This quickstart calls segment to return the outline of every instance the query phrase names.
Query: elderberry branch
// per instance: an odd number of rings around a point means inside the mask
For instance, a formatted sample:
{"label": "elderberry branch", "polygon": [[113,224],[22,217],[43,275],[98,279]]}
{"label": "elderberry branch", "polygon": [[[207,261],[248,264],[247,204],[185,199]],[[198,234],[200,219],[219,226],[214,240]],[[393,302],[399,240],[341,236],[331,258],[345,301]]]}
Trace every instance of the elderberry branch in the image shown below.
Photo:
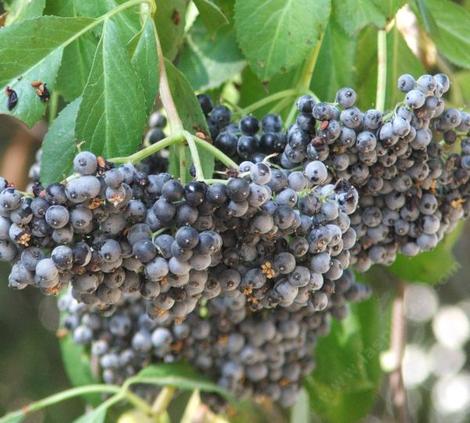
{"label": "elderberry branch", "polygon": [[167,148],[172,145],[180,143],[184,140],[184,135],[181,133],[176,133],[165,138],[161,140],[156,143],[142,149],[128,156],[119,157],[107,159],[111,162],[117,164],[129,163],[129,162],[134,164],[139,162],[163,149]]}
{"label": "elderberry branch", "polygon": [[216,147],[204,140],[195,136],[194,135],[194,140],[197,145],[203,148],[211,154],[217,159],[225,165],[230,168],[238,169],[238,164]]}

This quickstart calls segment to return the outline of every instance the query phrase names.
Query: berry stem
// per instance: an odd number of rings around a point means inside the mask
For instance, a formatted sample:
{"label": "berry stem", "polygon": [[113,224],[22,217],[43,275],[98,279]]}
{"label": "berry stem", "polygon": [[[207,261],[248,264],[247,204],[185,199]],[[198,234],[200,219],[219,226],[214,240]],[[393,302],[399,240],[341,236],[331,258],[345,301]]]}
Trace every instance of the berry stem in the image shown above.
{"label": "berry stem", "polygon": [[194,142],[199,146],[203,148],[210,153],[217,159],[222,163],[228,167],[236,169],[238,168],[238,164],[216,147],[204,140],[193,135]]}
{"label": "berry stem", "polygon": [[316,65],[321,47],[323,41],[324,33],[323,31],[314,48],[312,50],[306,61],[298,82],[297,87],[298,92],[303,94],[309,91],[312,78]]}
{"label": "berry stem", "polygon": [[184,141],[184,135],[181,133],[176,133],[165,138],[161,140],[156,143],[142,149],[133,154],[128,156],[112,158],[107,160],[116,164],[133,163],[137,163],[161,150],[170,146]]}
{"label": "berry stem", "polygon": [[204,174],[198,150],[194,139],[194,135],[193,135],[187,131],[182,131],[185,137],[189,147],[196,174],[196,180],[200,181],[204,181]]}
{"label": "berry stem", "polygon": [[402,373],[402,365],[406,340],[406,323],[404,311],[404,305],[405,283],[399,280],[395,298],[393,302],[391,330],[390,349],[394,357],[394,368],[390,374],[389,381],[392,398],[392,403],[395,410],[397,421],[401,423],[408,423],[407,404],[406,391],[404,384]]}
{"label": "berry stem", "polygon": [[204,182],[209,185],[212,184],[220,183],[222,184],[226,184],[228,183],[228,179],[206,179]]}
{"label": "berry stem", "polygon": [[168,386],[163,388],[155,400],[151,408],[152,415],[157,417],[161,415],[166,411],[174,396],[176,391],[177,390],[173,387]]}
{"label": "berry stem", "polygon": [[377,79],[376,102],[376,107],[379,111],[383,112],[385,108],[386,93],[387,75],[387,40],[386,36],[387,34],[385,29],[380,29],[382,30],[378,30],[377,37],[377,48],[378,52],[377,57],[378,62]]}

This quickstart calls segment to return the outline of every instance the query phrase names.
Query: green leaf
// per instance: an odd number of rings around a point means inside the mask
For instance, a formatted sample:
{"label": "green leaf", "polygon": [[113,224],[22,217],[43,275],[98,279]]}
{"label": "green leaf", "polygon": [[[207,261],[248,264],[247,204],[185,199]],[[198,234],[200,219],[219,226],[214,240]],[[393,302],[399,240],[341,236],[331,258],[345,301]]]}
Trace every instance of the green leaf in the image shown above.
{"label": "green leaf", "polygon": [[[201,132],[209,136],[209,132],[205,118],[199,105],[199,103],[193,92],[192,88],[185,76],[170,62],[166,59],[165,64],[170,90],[177,110],[183,124],[184,128],[192,133]],[[198,146],[198,150],[201,160],[202,167],[205,177],[208,178],[212,176],[214,169],[214,157]],[[186,149],[186,157],[190,158],[189,149]]]}
{"label": "green leaf", "polygon": [[247,59],[257,76],[263,81],[267,80],[276,74],[285,72],[304,61],[306,57],[315,46],[328,21],[330,13],[330,0],[305,1],[301,0],[237,0],[235,4],[235,25],[238,42]]}
{"label": "green leaf", "polygon": [[94,56],[97,46],[97,41],[95,37],[92,33],[86,33],[67,47],[64,51],[62,62],[57,81],[57,89],[67,102],[81,95],[86,84],[92,65]]}
{"label": "green leaf", "polygon": [[194,390],[196,389],[207,392],[213,392],[219,394],[230,401],[234,401],[233,395],[216,384],[207,379],[186,363],[164,363],[166,364],[153,365],[147,366],[142,370],[132,379],[134,383],[143,383],[154,384],[160,386],[171,386],[185,390]]}
{"label": "green leaf", "polygon": [[333,15],[336,21],[348,34],[352,35],[369,25],[373,25],[379,28],[383,28],[385,26],[386,22],[385,16],[382,10],[376,5],[374,0],[333,0]]}
{"label": "green leaf", "polygon": [[455,73],[451,92],[450,91],[452,103],[458,107],[465,105],[467,106],[470,105],[470,71],[464,70]]}
{"label": "green leaf", "polygon": [[156,0],[157,8],[157,12],[155,17],[155,21],[164,55],[167,59],[172,60],[175,58],[183,42],[185,28],[186,10],[190,0],[174,0],[170,1],[166,0]]}
{"label": "green leaf", "polygon": [[[123,42],[127,43],[130,40],[138,33],[141,27],[139,13],[139,7],[136,5],[135,7],[124,10],[113,17],[113,20],[119,28],[119,32]],[[74,0],[74,6],[80,16],[98,17],[101,16],[115,8],[125,1],[119,0],[108,0],[92,1]],[[97,34],[99,34],[100,30],[96,30]]]}
{"label": "green leaf", "polygon": [[159,80],[159,71],[157,51],[154,29],[154,24],[151,19],[147,19],[144,24],[142,30],[131,42],[133,45],[131,62],[139,78],[144,90],[145,99],[147,114],[151,111],[153,107],[158,90]]}
{"label": "green leaf", "polygon": [[242,71],[245,66],[245,62],[236,42],[232,27],[226,26],[220,29],[212,36],[203,25],[199,17],[193,25],[187,36],[186,41],[178,60],[178,68],[185,74],[194,90],[205,90],[214,88],[231,79]]}
{"label": "green leaf", "polygon": [[[85,351],[84,347],[73,342],[71,336],[65,336],[60,342],[61,354],[65,371],[70,381],[73,386],[83,386],[93,384],[97,382],[97,379],[92,374],[90,361],[88,356]],[[83,396],[88,402],[96,406],[102,402],[99,394],[88,394]]]}
{"label": "green leaf", "polygon": [[355,86],[355,68],[354,64],[357,41],[357,37],[348,35],[342,30],[334,20],[330,20],[330,22],[325,33],[318,59],[312,79],[311,84],[311,88],[319,98],[325,101],[334,101],[337,90],[346,86]]}
{"label": "green leaf", "polygon": [[380,353],[385,349],[388,341],[388,333],[386,313],[388,306],[380,303],[375,297],[363,302],[352,306],[350,315],[341,322],[333,321],[331,333],[326,337],[319,340],[315,355],[317,365],[315,371],[307,378],[305,386],[310,398],[310,404],[314,411],[325,421],[336,423],[349,423],[357,421],[366,415],[375,401],[381,378],[381,372],[379,360]]}
{"label": "green leaf", "polygon": [[[92,64],[98,41],[94,34],[91,31],[82,35],[75,41],[65,48],[57,80],[57,89],[66,101],[71,101],[81,95],[86,84]],[[71,17],[77,17],[79,13],[75,4],[79,0],[49,0],[46,9],[46,14]]]}
{"label": "green leaf", "polygon": [[436,248],[431,251],[422,253],[415,257],[411,258],[399,255],[396,260],[390,268],[390,271],[403,281],[410,282],[414,282],[432,284],[436,284],[450,277],[459,267],[452,250],[458,240],[463,228],[463,224],[459,224],[457,228],[452,233],[448,234],[440,244]]}
{"label": "green leaf", "polygon": [[73,42],[79,32],[86,31],[87,26],[92,25],[94,20],[87,18],[73,18],[46,16],[31,19],[0,29],[0,85],[0,99],[8,85],[18,93],[18,105],[11,111],[7,110],[7,99],[0,101],[0,111],[18,117],[31,126],[44,114],[46,104],[40,100],[31,84],[35,80],[40,80],[46,83],[50,91],[55,89],[56,78],[60,65],[64,47]]}
{"label": "green leaf", "polygon": [[81,96],[64,108],[53,122],[48,131],[42,143],[41,172],[41,181],[45,184],[61,181],[71,173],[72,169],[72,162],[77,149],[75,134],[75,124],[81,100]]}
{"label": "green leaf", "polygon": [[194,2],[199,11],[201,17],[204,24],[211,33],[215,32],[221,27],[229,23],[228,19],[219,7],[210,0],[194,0]]}
{"label": "green leaf", "polygon": [[[447,0],[426,0],[425,3],[429,12],[433,18],[437,26],[438,31],[430,31],[429,35],[436,44],[439,51],[448,59],[455,64],[466,68],[470,68],[470,11],[451,1]],[[422,15],[418,15],[421,21],[423,21]]]}
{"label": "green leaf", "polygon": [[111,20],[107,20],[104,24],[102,36],[97,48],[90,75],[83,93],[83,97],[77,117],[76,132],[77,138],[84,141],[84,148],[107,158],[128,155],[136,151],[141,142],[142,132],[144,128],[146,119],[144,91],[141,84],[130,62],[129,55],[122,43],[119,27]]}
{"label": "green leaf", "polygon": [[420,17],[425,29],[428,33],[432,33],[434,31],[438,31],[437,25],[434,19],[430,13],[425,1],[426,0],[414,0],[416,1],[411,5],[414,6],[415,13]]}
{"label": "green leaf", "polygon": [[[409,73],[417,77],[425,72],[421,63],[409,48],[399,31],[394,27],[387,35],[387,65],[386,110],[392,107],[399,101],[403,100],[403,94],[397,89],[397,81],[400,74]],[[377,32],[372,28],[368,28],[360,34],[358,43],[356,60],[357,68],[357,75],[361,76],[357,81],[357,87],[359,103],[360,107],[367,108],[374,107],[376,95],[377,79]]]}
{"label": "green leaf", "polygon": [[6,25],[10,25],[14,22],[20,22],[29,19],[41,16],[45,7],[46,0],[16,0],[11,3],[11,6],[7,7],[6,9],[8,12],[6,20]]}
{"label": "green leaf", "polygon": [[[269,95],[288,89],[292,88],[295,82],[298,69],[294,69],[286,74],[274,76],[268,84],[263,84],[254,73],[250,67],[245,67],[242,73],[242,83],[239,90],[240,97],[239,102],[239,107],[245,107]],[[277,103],[276,101],[266,106],[260,108],[253,113],[256,117],[261,118],[266,114],[270,112]],[[292,97],[292,101],[289,107],[296,100]]]}

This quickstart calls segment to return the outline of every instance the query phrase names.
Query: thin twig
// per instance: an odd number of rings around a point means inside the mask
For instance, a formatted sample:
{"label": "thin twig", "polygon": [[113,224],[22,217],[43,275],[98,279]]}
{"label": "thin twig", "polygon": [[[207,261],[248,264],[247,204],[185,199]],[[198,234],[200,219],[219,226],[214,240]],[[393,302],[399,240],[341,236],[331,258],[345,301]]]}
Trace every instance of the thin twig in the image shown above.
{"label": "thin twig", "polygon": [[406,341],[406,323],[404,309],[404,304],[405,282],[399,281],[395,298],[393,302],[391,328],[390,349],[394,359],[394,368],[389,377],[389,382],[393,407],[395,411],[395,416],[398,423],[405,423],[409,422],[406,392],[404,384],[402,372],[402,365]]}

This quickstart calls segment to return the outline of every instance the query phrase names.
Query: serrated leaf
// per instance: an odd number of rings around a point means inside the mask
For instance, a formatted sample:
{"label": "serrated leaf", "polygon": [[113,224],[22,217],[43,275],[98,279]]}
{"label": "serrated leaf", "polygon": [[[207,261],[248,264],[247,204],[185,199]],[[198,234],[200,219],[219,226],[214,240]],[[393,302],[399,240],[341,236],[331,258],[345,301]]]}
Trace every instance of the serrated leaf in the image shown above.
{"label": "serrated leaf", "polygon": [[216,393],[233,402],[233,396],[227,391],[222,388],[218,385],[208,380],[202,375],[195,371],[192,367],[185,363],[164,363],[166,364],[153,365],[147,366],[136,375],[133,379],[136,383],[145,383],[154,384],[160,386],[171,386],[185,390],[193,390],[198,389],[205,392],[212,392]]}
{"label": "serrated leaf", "polygon": [[315,46],[328,21],[331,6],[330,0],[306,1],[300,0],[237,0],[235,4],[235,26],[238,42],[253,70],[262,81],[266,81],[276,74],[285,72],[304,61],[307,56]]}
{"label": "serrated leaf", "polygon": [[128,53],[123,45],[119,28],[111,19],[104,23],[102,36],[97,48],[89,78],[85,87],[77,118],[76,131],[77,138],[85,143],[83,148],[108,158],[128,155],[136,151],[141,142],[142,132],[146,122],[145,99],[142,86],[131,64]]}
{"label": "serrated leaf", "polygon": [[161,44],[164,55],[167,59],[172,60],[175,58],[183,42],[185,29],[186,11],[190,0],[174,0],[170,1],[164,0],[156,0],[157,10],[155,18],[155,23],[158,29]]}
{"label": "serrated leaf", "polygon": [[320,338],[315,354],[317,363],[315,371],[306,379],[305,387],[309,395],[311,408],[325,421],[336,423],[351,423],[359,420],[367,414],[370,408],[374,403],[382,374],[380,368],[379,355],[386,347],[388,340],[388,331],[386,315],[387,305],[381,304],[375,297],[363,302],[352,306],[349,316],[341,322],[333,321],[331,333],[325,338]]}
{"label": "serrated leaf", "polygon": [[157,55],[156,42],[154,30],[154,24],[151,19],[147,19],[140,33],[130,42],[133,44],[131,62],[138,76],[144,90],[146,102],[146,109],[148,114],[152,110],[158,90],[159,78],[158,56]]}
{"label": "serrated leaf", "polygon": [[36,17],[41,16],[45,7],[46,1],[44,0],[15,0],[6,9],[8,12],[6,20],[6,25],[9,25],[15,22],[19,22]]}
{"label": "serrated leaf", "polygon": [[429,252],[422,253],[415,257],[411,258],[399,255],[396,260],[390,268],[390,271],[402,280],[411,283],[415,282],[419,283],[436,284],[443,281],[452,275],[460,267],[452,251],[452,249],[458,240],[463,228],[463,224],[460,224],[452,233],[448,234],[445,238],[436,248]]}
{"label": "serrated leaf", "polygon": [[355,86],[355,65],[354,67],[357,39],[355,36],[350,36],[345,33],[334,20],[331,20],[325,32],[320,52],[311,83],[311,88],[319,98],[325,101],[334,101],[337,90],[346,86]]}
{"label": "serrated leaf", "polygon": [[[18,117],[31,126],[44,114],[45,105],[36,94],[31,82],[35,80],[40,80],[47,83],[49,90],[55,89],[56,76],[61,62],[63,48],[70,44],[76,38],[76,34],[93,25],[95,21],[88,18],[74,18],[46,16],[31,19],[0,29],[0,85],[0,98],[4,96],[4,100],[0,101],[0,112],[4,112]],[[18,105],[11,111],[7,110],[7,99],[4,92],[7,85],[17,91],[18,99]]]}
{"label": "serrated leaf", "polygon": [[[436,44],[438,51],[455,64],[466,68],[470,68],[470,32],[468,29],[470,26],[470,11],[451,1],[447,0],[426,0],[425,3],[429,12],[433,18],[437,26],[438,31],[430,31],[429,35]],[[417,16],[423,21],[421,15]]]}
{"label": "serrated leaf", "polygon": [[232,28],[228,26],[221,28],[212,36],[204,26],[200,18],[198,18],[193,25],[186,38],[185,44],[178,59],[178,68],[184,73],[194,90],[205,90],[215,88],[241,72],[246,64],[237,44]]}
{"label": "serrated leaf", "polygon": [[[44,115],[47,103],[41,100],[32,86],[33,81],[41,81],[47,84],[47,88],[51,93],[55,88],[57,75],[61,64],[63,49],[57,49],[43,59],[20,76],[22,77],[10,81],[2,88],[0,88],[3,99],[0,103],[0,113],[7,113],[20,119],[31,127]],[[16,92],[18,99],[17,105],[11,110],[8,109],[8,101],[5,92],[7,86]]]}
{"label": "serrated leaf", "polygon": [[41,172],[41,180],[43,184],[48,184],[62,180],[70,174],[72,170],[72,163],[74,156],[77,151],[77,145],[75,135],[75,124],[81,100],[81,96],[71,103],[68,104],[59,114],[50,127],[42,143]]}
{"label": "serrated leaf", "polygon": [[[206,121],[193,90],[185,76],[169,61],[165,59],[165,65],[170,89],[177,111],[185,129],[192,133],[201,132],[208,136],[209,132]],[[198,146],[198,150],[201,161],[203,171],[206,178],[210,178],[214,170],[214,157]],[[186,152],[186,157],[190,158],[189,149]],[[172,161],[172,156],[169,160]]]}
{"label": "serrated leaf", "polygon": [[193,0],[199,12],[203,22],[207,29],[212,33],[216,31],[223,26],[229,23],[228,19],[219,7],[210,0]]}
{"label": "serrated leaf", "polygon": [[379,28],[384,28],[386,21],[385,16],[380,8],[375,3],[373,0],[333,0],[333,11],[332,13],[336,21],[347,33],[351,35],[356,33],[368,25],[373,25]]}

